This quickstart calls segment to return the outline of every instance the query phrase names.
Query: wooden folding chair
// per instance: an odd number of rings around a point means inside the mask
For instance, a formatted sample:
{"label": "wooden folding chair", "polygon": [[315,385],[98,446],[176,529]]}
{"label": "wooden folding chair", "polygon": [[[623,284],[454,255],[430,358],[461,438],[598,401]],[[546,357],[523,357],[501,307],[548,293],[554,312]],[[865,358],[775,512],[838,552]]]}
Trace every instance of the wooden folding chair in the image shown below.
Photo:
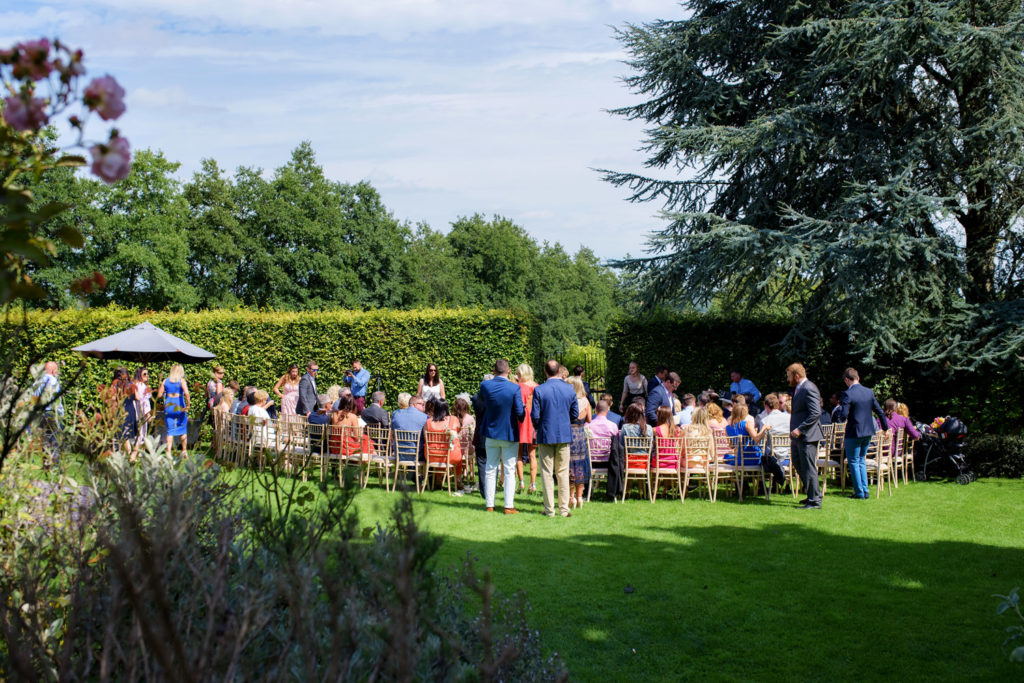
{"label": "wooden folding chair", "polygon": [[426,461],[424,467],[424,474],[421,492],[426,490],[431,483],[431,473],[443,473],[441,487],[447,485],[449,495],[453,494],[451,484],[454,478],[455,467],[451,460],[451,453],[452,449],[449,435],[445,432],[434,432],[426,431],[424,435],[424,449]]}
{"label": "wooden folding chair", "polygon": [[795,483],[794,470],[792,463],[791,446],[790,434],[780,434],[769,432],[767,440],[767,446],[770,452],[778,461],[781,468],[786,476],[786,481],[781,483],[783,486],[788,485],[795,500],[799,486]]}
{"label": "wooden folding chair", "polygon": [[867,472],[869,479],[874,475],[876,490],[876,498],[880,497],[880,493],[885,480],[889,481],[889,495],[892,496],[892,474],[893,470],[891,456],[891,435],[887,432],[877,431],[869,444],[865,461]]}
{"label": "wooden folding chair", "polygon": [[707,487],[709,501],[714,502],[716,497],[716,489],[712,471],[714,456],[714,444],[712,436],[684,436],[680,461],[680,469],[682,480],[680,493],[681,497],[681,502],[685,502],[685,498],[691,480],[696,480],[699,491],[699,483],[702,479]]}
{"label": "wooden folding chair", "polygon": [[627,495],[631,476],[634,481],[641,480],[648,499],[650,495],[650,457],[653,441],[653,437],[624,437],[625,462],[622,501],[624,502]]}
{"label": "wooden folding chair", "polygon": [[405,430],[392,430],[391,442],[395,465],[395,476],[392,490],[398,489],[399,473],[403,471],[407,472],[411,470],[414,475],[414,483],[416,491],[420,491],[420,464],[419,460],[421,431]]}
{"label": "wooden folding chair", "polygon": [[904,438],[902,454],[903,462],[903,474],[905,483],[916,480],[915,453],[915,448],[916,442],[909,430],[904,430]]}
{"label": "wooden folding chair", "polygon": [[845,486],[848,467],[845,457],[845,440],[846,422],[840,422],[833,425],[832,441],[829,456],[838,463],[841,491],[845,492]]}
{"label": "wooden folding chair", "polygon": [[373,446],[373,450],[366,460],[366,471],[362,481],[363,489],[367,486],[371,469],[376,466],[379,480],[385,487],[387,491],[389,487],[390,457],[390,428],[377,424],[366,426],[366,434]]}
{"label": "wooden folding chair", "polygon": [[821,425],[823,439],[818,443],[817,463],[817,467],[822,493],[824,495],[827,489],[827,482],[829,472],[835,473],[835,469],[839,466],[839,462],[830,457],[833,439],[833,435],[835,428],[835,424]]}
{"label": "wooden folding chair", "polygon": [[745,479],[749,477],[756,482],[759,480],[765,493],[767,499],[771,499],[768,491],[760,461],[761,448],[758,440],[750,435],[727,437],[732,441],[735,454],[735,460],[732,468],[739,500],[742,501]]}
{"label": "wooden folding chair", "polygon": [[612,437],[598,437],[590,436],[587,441],[588,451],[588,456],[590,460],[591,470],[591,477],[587,491],[587,502],[590,502],[592,490],[596,479],[603,479],[607,481]]}
{"label": "wooden folding chair", "polygon": [[659,482],[662,476],[674,480],[680,489],[680,495],[681,501],[683,496],[682,488],[681,455],[683,447],[683,437],[663,437],[655,436],[650,465],[650,475],[653,480],[649,487],[650,499],[653,504],[656,500]]}

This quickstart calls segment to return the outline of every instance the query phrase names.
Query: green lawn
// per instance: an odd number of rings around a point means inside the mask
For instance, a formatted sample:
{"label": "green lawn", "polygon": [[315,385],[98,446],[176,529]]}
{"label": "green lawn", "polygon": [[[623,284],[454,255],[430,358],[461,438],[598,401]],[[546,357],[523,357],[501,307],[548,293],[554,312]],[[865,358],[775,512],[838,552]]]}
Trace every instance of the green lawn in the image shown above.
{"label": "green lawn", "polygon": [[[830,680],[841,679],[1024,680],[1024,667],[1009,664],[999,648],[1010,617],[996,617],[994,593],[1004,593],[1024,582],[1024,480],[982,480],[967,486],[934,482],[900,487],[893,496],[859,502],[828,494],[823,510],[797,510],[791,496],[774,496],[770,505],[760,501],[659,500],[655,505],[636,499],[621,505],[594,501],[568,519],[542,517],[539,497],[517,497],[520,516],[486,513],[478,494],[457,498],[435,492],[416,497],[424,526],[445,538],[439,566],[452,566],[469,552],[492,571],[500,591],[525,591],[532,606],[530,620],[542,633],[547,647],[563,656],[574,680],[640,680],[706,677],[718,680]],[[370,487],[356,498],[362,522],[386,518],[394,495]]]}

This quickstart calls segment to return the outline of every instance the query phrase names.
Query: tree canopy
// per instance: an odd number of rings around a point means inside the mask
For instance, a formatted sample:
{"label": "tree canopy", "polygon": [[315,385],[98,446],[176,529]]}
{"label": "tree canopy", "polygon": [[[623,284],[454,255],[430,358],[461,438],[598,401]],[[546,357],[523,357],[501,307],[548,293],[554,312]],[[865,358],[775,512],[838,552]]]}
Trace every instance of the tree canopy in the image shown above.
{"label": "tree canopy", "polygon": [[455,219],[448,234],[396,220],[370,183],[345,184],[326,178],[309,143],[301,143],[286,163],[268,175],[258,168],[241,167],[231,177],[211,158],[184,184],[175,177],[179,164],[150,149],[137,152],[129,178],[111,187],[60,168],[43,175],[32,187],[37,200],[73,207],[53,219],[46,229],[55,234],[72,226],[85,237],[81,247],[62,244],[49,264],[34,271],[33,278],[50,296],[36,305],[76,306],[79,300],[69,294],[69,284],[98,270],[107,277],[107,286],[85,295],[92,306],[111,304],[155,310],[190,310],[241,307],[292,310],[452,307],[520,308],[536,316],[541,323],[543,351],[558,354],[567,343],[601,340],[615,311],[616,276],[585,248],[570,257],[559,244],[540,243],[508,218],[477,215]]}
{"label": "tree canopy", "polygon": [[647,123],[648,174],[605,172],[610,183],[630,188],[632,201],[663,201],[668,224],[652,236],[647,255],[620,262],[648,304],[704,305],[724,299],[730,308],[787,305],[798,318],[791,341],[819,329],[843,330],[864,359],[907,358],[953,368],[1017,362],[1024,345],[1022,214],[1024,199],[1024,15],[1020,1],[875,0],[859,2],[752,0],[689,0],[687,19],[627,27],[619,32],[634,71],[625,81],[644,101],[616,112]]}

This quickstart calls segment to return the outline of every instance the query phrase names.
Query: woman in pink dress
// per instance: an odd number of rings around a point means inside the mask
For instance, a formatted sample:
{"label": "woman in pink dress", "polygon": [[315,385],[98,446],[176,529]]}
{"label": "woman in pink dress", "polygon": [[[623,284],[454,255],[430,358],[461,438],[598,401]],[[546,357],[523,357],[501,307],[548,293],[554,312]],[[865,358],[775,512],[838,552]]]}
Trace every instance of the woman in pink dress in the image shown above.
{"label": "woman in pink dress", "polygon": [[528,492],[531,494],[536,493],[537,462],[536,457],[535,428],[530,417],[532,405],[533,393],[538,384],[534,380],[532,367],[524,363],[517,367],[517,382],[520,387],[523,402],[525,409],[525,417],[519,426],[519,441],[521,445],[520,457],[517,462],[517,471],[520,484],[518,489],[521,493],[525,487],[524,474],[524,462],[529,462],[530,470],[530,484]]}
{"label": "woman in pink dress", "polygon": [[298,366],[295,364],[290,365],[287,373],[280,378],[273,388],[274,392],[281,400],[281,413],[287,415],[292,415],[296,414],[296,410],[299,391],[299,383],[300,379]]}

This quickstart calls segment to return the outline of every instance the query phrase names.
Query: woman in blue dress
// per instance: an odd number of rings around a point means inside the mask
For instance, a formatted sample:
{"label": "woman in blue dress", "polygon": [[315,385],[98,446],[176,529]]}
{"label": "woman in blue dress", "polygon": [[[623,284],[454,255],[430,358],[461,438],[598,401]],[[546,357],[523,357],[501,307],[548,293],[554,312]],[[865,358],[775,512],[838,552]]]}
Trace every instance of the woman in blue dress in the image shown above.
{"label": "woman in blue dress", "polygon": [[167,451],[169,455],[173,453],[173,437],[178,436],[181,441],[182,457],[187,456],[188,411],[190,403],[190,397],[184,375],[182,364],[175,364],[171,369],[169,375],[160,385],[157,398],[165,397],[164,406],[167,440]]}

